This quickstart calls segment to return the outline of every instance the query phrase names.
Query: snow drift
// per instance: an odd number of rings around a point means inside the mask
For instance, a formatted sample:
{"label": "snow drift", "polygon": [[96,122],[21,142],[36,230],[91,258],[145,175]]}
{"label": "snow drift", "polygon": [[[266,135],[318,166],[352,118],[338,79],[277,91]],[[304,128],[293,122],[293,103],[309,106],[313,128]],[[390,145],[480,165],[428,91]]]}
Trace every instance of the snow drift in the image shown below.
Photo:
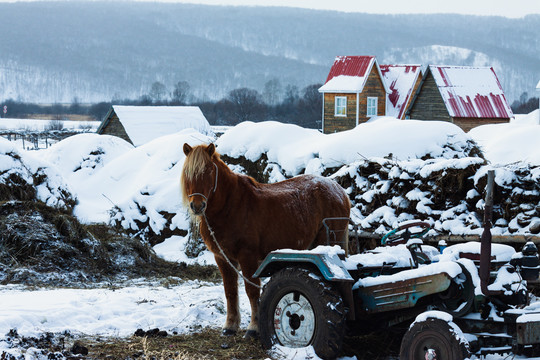
{"label": "snow drift", "polygon": [[[17,173],[18,182],[36,190],[34,198],[52,205],[64,206],[71,204],[77,217],[85,223],[103,222],[111,223],[147,238],[154,245],[174,235],[186,236],[189,228],[187,212],[182,207],[179,185],[180,174],[184,159],[182,148],[184,141],[193,145],[215,141],[223,159],[236,171],[243,172],[260,180],[274,182],[304,173],[317,174],[333,178],[347,190],[353,204],[353,218],[365,230],[383,233],[402,221],[417,218],[431,222],[438,232],[450,234],[479,234],[483,208],[483,192],[487,169],[496,169],[497,194],[494,221],[496,234],[529,234],[537,231],[533,225],[540,222],[539,196],[540,162],[537,151],[531,151],[527,162],[507,164],[498,162],[493,151],[482,152],[471,136],[448,122],[404,120],[382,117],[358,126],[352,130],[326,136],[315,130],[276,122],[242,123],[228,130],[217,140],[191,129],[159,138],[137,148],[117,138],[92,134],[76,135],[37,153],[44,160],[37,160],[33,154],[17,150],[5,141],[1,143],[4,156],[3,184],[11,184],[10,176]],[[513,144],[506,152],[514,154],[535,141],[524,134],[523,147]],[[507,124],[496,133],[510,134],[512,130],[524,125]],[[536,133],[530,129],[527,134],[534,137]],[[483,133],[481,128],[471,135]]]}

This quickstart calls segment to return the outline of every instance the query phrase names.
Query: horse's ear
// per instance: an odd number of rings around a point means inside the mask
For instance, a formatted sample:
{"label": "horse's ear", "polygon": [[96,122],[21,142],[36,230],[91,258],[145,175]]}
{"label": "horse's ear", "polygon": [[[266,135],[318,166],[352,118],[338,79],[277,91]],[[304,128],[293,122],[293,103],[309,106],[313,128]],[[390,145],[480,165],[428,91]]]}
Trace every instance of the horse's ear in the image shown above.
{"label": "horse's ear", "polygon": [[183,149],[184,153],[186,156],[191,152],[192,148],[189,144],[185,143],[183,146]]}
{"label": "horse's ear", "polygon": [[207,146],[206,150],[211,157],[214,153],[215,151],[215,145],[212,143]]}

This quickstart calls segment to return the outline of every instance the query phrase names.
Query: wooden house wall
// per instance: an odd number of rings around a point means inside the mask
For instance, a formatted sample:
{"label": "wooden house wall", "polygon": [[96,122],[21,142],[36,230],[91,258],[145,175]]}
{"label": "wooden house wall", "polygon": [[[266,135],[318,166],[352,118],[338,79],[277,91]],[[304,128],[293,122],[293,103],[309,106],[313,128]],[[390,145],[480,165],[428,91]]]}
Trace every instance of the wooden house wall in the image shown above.
{"label": "wooden house wall", "polygon": [[[324,126],[323,133],[332,133],[351,129],[356,126],[356,101],[357,93],[324,93],[324,120],[323,122]],[[347,103],[346,116],[335,116],[335,96],[347,96]]]}
{"label": "wooden house wall", "polygon": [[420,91],[413,104],[411,104],[410,115],[410,119],[423,120],[435,120],[452,122],[452,119],[449,114],[443,99],[439,91],[431,72],[429,72],[423,85],[420,89]]}
{"label": "wooden house wall", "polygon": [[[323,124],[324,124],[323,133],[331,133],[353,129],[356,125],[357,97],[357,93],[324,93],[324,104],[323,115],[324,119]],[[376,67],[373,66],[365,85],[363,92],[359,94],[358,120],[359,124],[365,122],[369,119],[366,115],[367,111],[367,97],[378,97],[378,108],[377,115],[382,116],[386,115],[386,94],[383,84]],[[335,96],[347,96],[347,117],[335,116]]]}
{"label": "wooden house wall", "polygon": [[114,111],[109,115],[109,119],[104,120],[109,122],[101,129],[100,134],[113,135],[121,138],[125,140],[133,145],[133,144],[126,131],[115,112]]}
{"label": "wooden house wall", "polygon": [[367,121],[371,117],[367,117],[367,97],[378,97],[378,105],[377,116],[382,116],[386,115],[386,94],[383,83],[376,66],[373,66],[370,73],[365,85],[363,91],[360,95],[359,104],[359,124]]}
{"label": "wooden house wall", "polygon": [[453,123],[460,127],[464,132],[467,132],[473,128],[481,125],[507,123],[511,120],[508,118],[504,119],[498,118],[453,118]]}

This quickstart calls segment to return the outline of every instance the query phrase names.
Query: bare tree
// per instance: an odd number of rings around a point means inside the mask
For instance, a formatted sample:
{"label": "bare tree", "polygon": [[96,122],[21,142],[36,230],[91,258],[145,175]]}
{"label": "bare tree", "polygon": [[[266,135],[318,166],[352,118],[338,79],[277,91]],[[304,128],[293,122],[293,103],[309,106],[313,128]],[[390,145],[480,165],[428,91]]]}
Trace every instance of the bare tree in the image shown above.
{"label": "bare tree", "polygon": [[273,78],[265,83],[263,93],[263,98],[266,103],[267,104],[272,106],[276,105],[280,102],[281,98],[282,89],[280,81],[276,78]]}
{"label": "bare tree", "polygon": [[297,123],[302,126],[307,127],[314,128],[318,128],[321,117],[322,109],[322,95],[317,91],[323,84],[314,84],[308,86],[303,89],[303,96],[300,100],[298,104],[299,110],[299,114],[302,114],[297,119]]}
{"label": "bare tree", "polygon": [[174,89],[171,95],[172,101],[180,105],[184,105],[188,103],[188,100],[190,95],[190,91],[191,89],[189,83],[186,81],[180,81],[175,84],[175,85]]}
{"label": "bare tree", "polygon": [[241,88],[230,91],[226,99],[232,103],[233,112],[238,122],[249,121],[255,121],[260,119],[264,108],[261,98],[261,95],[255,90],[247,88]]}
{"label": "bare tree", "polygon": [[157,81],[152,84],[149,96],[151,97],[154,102],[161,102],[164,98],[167,93],[165,85],[158,81]]}
{"label": "bare tree", "polygon": [[286,86],[284,103],[288,105],[292,105],[296,103],[299,99],[299,91],[297,86],[290,84]]}

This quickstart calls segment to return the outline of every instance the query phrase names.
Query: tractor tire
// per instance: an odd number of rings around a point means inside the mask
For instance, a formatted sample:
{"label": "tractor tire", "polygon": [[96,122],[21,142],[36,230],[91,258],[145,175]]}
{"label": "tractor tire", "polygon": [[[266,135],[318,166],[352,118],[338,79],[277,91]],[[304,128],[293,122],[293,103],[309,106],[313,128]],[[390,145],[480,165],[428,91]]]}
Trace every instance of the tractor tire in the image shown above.
{"label": "tractor tire", "polygon": [[259,306],[259,325],[260,339],[264,348],[271,349],[275,344],[293,348],[312,346],[319,357],[323,359],[334,359],[339,355],[341,348],[345,327],[346,309],[339,292],[313,272],[303,268],[290,267],[284,269],[273,275],[271,279],[265,286],[262,293]]}
{"label": "tractor tire", "polygon": [[456,337],[455,333],[447,322],[443,320],[435,318],[429,318],[424,321],[417,322],[406,332],[401,342],[400,355],[399,360],[422,360],[426,359],[447,360],[462,360],[469,357],[469,352],[467,346]]}
{"label": "tractor tire", "polygon": [[454,317],[462,317],[469,313],[472,309],[474,303],[475,289],[471,275],[464,265],[460,264],[463,273],[461,273],[451,280],[451,285],[447,291],[438,295],[440,302],[436,309],[449,313]]}

